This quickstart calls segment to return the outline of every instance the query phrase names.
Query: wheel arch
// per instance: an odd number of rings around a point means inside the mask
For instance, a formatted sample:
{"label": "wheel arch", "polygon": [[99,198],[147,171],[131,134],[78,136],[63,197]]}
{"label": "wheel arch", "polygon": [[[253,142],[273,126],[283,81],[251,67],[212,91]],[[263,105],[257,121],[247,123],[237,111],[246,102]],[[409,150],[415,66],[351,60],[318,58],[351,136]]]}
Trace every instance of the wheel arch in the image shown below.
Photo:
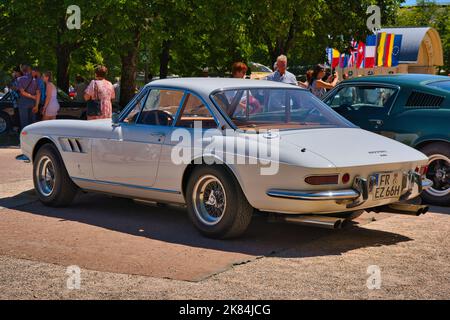
{"label": "wheel arch", "polygon": [[[211,159],[212,160],[216,160],[217,164],[213,164],[223,168],[232,176],[234,177],[245,194],[244,190],[243,185],[240,180],[239,175],[236,170],[224,162],[219,159],[215,157],[211,158],[211,157],[205,157],[203,156],[193,159],[190,163],[185,169],[183,173],[182,180],[181,190],[184,198],[186,197],[186,190],[189,178],[196,167],[200,166],[211,165],[207,163],[212,163]],[[210,160],[204,162],[205,158]]]}
{"label": "wheel arch", "polygon": [[413,145],[414,148],[419,150],[423,148],[428,145],[436,143],[442,143],[447,144],[450,148],[450,141],[443,139],[426,139],[418,142]]}
{"label": "wheel arch", "polygon": [[58,151],[59,153],[59,149],[56,143],[51,138],[47,137],[41,137],[36,143],[33,148],[32,157],[32,161],[34,162],[35,157],[40,148],[46,144],[48,144],[49,143],[54,145]]}

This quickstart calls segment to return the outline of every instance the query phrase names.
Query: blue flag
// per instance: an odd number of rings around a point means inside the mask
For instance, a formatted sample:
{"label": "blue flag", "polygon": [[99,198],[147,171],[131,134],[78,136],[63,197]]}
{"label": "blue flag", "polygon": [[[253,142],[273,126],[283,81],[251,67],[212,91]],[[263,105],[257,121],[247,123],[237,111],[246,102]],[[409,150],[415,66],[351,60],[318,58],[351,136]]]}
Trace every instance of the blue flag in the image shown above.
{"label": "blue flag", "polygon": [[402,41],[402,35],[395,35],[394,40],[393,50],[392,55],[392,66],[398,66],[399,64],[400,56],[400,52]]}

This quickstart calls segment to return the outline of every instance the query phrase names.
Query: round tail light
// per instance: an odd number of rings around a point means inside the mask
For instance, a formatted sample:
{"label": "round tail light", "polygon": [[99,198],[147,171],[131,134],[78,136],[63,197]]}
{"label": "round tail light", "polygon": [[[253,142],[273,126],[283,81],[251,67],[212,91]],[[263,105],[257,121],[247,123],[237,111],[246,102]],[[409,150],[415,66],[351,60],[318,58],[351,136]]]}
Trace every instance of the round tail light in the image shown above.
{"label": "round tail light", "polygon": [[342,177],[342,182],[343,184],[347,184],[350,180],[350,175],[347,173],[345,173]]}

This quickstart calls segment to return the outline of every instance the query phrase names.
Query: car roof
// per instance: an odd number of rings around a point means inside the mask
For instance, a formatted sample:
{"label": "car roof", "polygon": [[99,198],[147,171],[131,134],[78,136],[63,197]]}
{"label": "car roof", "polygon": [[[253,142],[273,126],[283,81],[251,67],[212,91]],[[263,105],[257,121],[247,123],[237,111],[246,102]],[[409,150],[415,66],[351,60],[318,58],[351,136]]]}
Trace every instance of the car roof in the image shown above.
{"label": "car roof", "polygon": [[278,82],[263,80],[238,79],[230,78],[211,78],[203,77],[201,78],[178,78],[158,80],[153,81],[146,85],[152,87],[166,87],[189,90],[207,96],[214,91],[219,90],[242,88],[275,88],[282,89],[284,88],[291,89],[295,88],[302,89],[293,85]]}
{"label": "car roof", "polygon": [[399,85],[425,85],[429,83],[441,81],[450,81],[450,77],[445,76],[441,76],[426,74],[391,74],[387,75],[378,75],[359,77],[353,78],[345,81],[345,83],[355,82],[368,83],[385,83]]}

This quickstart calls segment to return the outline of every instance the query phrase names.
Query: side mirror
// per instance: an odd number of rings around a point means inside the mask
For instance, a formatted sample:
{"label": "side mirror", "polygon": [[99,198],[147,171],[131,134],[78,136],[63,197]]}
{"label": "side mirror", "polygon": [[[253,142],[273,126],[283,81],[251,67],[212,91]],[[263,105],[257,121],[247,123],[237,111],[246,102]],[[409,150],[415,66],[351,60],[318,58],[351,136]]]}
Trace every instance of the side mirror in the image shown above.
{"label": "side mirror", "polygon": [[112,126],[116,127],[120,125],[119,122],[119,114],[117,113],[113,113],[112,116]]}

